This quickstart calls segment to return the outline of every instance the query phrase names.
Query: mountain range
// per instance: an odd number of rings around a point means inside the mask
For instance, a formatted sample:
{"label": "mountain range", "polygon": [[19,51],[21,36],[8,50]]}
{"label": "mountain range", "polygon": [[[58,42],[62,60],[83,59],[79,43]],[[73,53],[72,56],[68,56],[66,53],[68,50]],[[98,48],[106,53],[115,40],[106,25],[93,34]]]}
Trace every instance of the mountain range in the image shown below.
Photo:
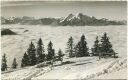
{"label": "mountain range", "polygon": [[85,25],[90,26],[98,26],[113,25],[126,25],[127,22],[124,20],[125,21],[121,21],[109,20],[105,18],[99,19],[98,19],[93,16],[92,17],[90,16],[85,15],[81,13],[80,13],[77,15],[70,14],[66,17],[56,18],[44,18],[36,19],[33,17],[29,17],[25,16],[21,17],[11,17],[7,18],[1,17],[1,23],[4,24],[14,24],[29,25],[45,25],[60,26],[87,26]]}

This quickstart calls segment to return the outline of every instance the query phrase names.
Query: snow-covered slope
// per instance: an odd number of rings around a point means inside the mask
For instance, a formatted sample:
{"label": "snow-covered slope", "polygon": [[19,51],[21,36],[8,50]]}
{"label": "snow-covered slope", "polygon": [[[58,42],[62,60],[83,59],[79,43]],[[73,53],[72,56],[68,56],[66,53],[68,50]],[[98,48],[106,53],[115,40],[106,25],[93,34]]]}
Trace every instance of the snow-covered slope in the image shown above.
{"label": "snow-covered slope", "polygon": [[[109,74],[110,74],[116,71],[117,72],[125,69],[126,71],[126,66],[127,66],[126,62],[126,58],[124,59],[119,59],[121,58],[115,59],[101,59],[99,62],[98,58],[94,57],[81,57],[83,58],[78,58],[64,59],[66,60],[62,61],[66,63],[67,61],[71,63],[63,64],[62,66],[61,64],[57,62],[55,66],[54,64],[54,67],[49,67],[51,66],[46,67],[42,67],[38,68],[36,64],[36,66],[28,67],[24,69],[18,70],[13,72],[3,73],[2,75],[2,79],[29,79],[33,80],[46,79],[93,79],[91,78],[97,79],[97,77],[103,76]],[[123,75],[124,79],[126,79],[126,75]],[[102,77],[100,78],[98,79],[105,79]],[[111,79],[112,76],[108,77]],[[38,66],[43,64],[44,63],[38,65]],[[123,72],[123,73],[127,74],[124,72]]]}
{"label": "snow-covered slope", "polygon": [[127,79],[127,68],[124,68],[118,71],[113,72],[108,74],[106,74],[99,76],[98,76],[93,79]]}

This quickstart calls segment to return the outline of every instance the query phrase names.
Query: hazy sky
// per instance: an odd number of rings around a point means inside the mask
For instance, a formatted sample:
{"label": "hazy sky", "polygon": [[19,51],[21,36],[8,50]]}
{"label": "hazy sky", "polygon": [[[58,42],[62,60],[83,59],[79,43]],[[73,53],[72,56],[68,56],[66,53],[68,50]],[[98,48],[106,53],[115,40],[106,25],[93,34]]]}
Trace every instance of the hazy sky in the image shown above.
{"label": "hazy sky", "polygon": [[62,2],[58,1],[54,2],[42,1],[38,2],[40,1],[17,1],[13,2],[9,1],[11,2],[7,1],[9,2],[2,2],[2,8],[1,6],[2,16],[26,16],[43,17],[66,17],[68,14],[72,13],[76,15],[76,14],[81,13],[91,16],[94,16],[98,18],[103,18],[103,17],[105,18],[117,20],[122,20],[127,19],[127,4],[125,0],[125,2],[121,1],[116,2],[114,1],[115,2],[109,1],[92,1],[94,2],[84,1],[80,2],[76,1],[73,2],[69,1]]}

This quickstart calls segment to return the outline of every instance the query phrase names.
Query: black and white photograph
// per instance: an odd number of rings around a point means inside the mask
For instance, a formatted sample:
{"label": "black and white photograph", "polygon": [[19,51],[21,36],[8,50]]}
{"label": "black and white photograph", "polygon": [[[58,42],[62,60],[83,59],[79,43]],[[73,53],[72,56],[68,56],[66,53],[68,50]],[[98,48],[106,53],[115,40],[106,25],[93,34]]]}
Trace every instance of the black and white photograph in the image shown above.
{"label": "black and white photograph", "polygon": [[117,80],[127,79],[127,1],[120,0],[116,1],[106,1],[108,0],[101,1],[95,0],[91,1],[83,0],[56,0],[58,1],[52,0],[53,1],[47,0],[25,0],[20,1],[14,0],[2,0],[1,3],[1,80],[61,80],[79,80],[83,79],[88,80],[92,79],[97,80]]}

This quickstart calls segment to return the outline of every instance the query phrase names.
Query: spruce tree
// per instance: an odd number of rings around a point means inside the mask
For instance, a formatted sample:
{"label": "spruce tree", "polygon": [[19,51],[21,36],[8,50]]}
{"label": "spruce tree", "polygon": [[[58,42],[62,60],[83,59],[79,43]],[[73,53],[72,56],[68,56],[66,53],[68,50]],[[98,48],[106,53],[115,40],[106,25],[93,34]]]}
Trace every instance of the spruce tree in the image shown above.
{"label": "spruce tree", "polygon": [[58,59],[62,62],[63,61],[63,57],[64,55],[61,49],[59,49],[58,54]]}
{"label": "spruce tree", "polygon": [[21,67],[25,67],[29,65],[29,58],[27,53],[25,52],[21,62]]}
{"label": "spruce tree", "polygon": [[36,48],[37,58],[37,63],[43,62],[45,58],[45,53],[44,55],[45,50],[44,52],[44,46],[41,38],[40,38],[37,44],[37,50]]}
{"label": "spruce tree", "polygon": [[7,62],[6,55],[5,53],[2,57],[1,67],[1,71],[3,71],[7,70]]}
{"label": "spruce tree", "polygon": [[34,44],[31,42],[28,49],[27,50],[28,55],[29,59],[29,65],[32,66],[36,64],[37,62],[36,55],[35,51],[36,51]]}
{"label": "spruce tree", "polygon": [[92,53],[96,56],[98,56],[100,51],[100,46],[98,38],[98,36],[97,36],[95,41],[94,42],[93,48],[92,49]]}
{"label": "spruce tree", "polygon": [[85,37],[86,36],[82,35],[80,40],[75,47],[76,58],[77,57],[81,57],[90,55],[89,54],[87,44],[86,40],[85,42]]}
{"label": "spruce tree", "polygon": [[54,59],[55,55],[55,50],[53,48],[53,43],[50,41],[48,45],[47,52],[48,50],[47,59],[49,61],[50,61]]}
{"label": "spruce tree", "polygon": [[73,57],[75,57],[74,50],[73,38],[71,37],[70,37],[67,43],[66,53],[68,53],[70,58]]}
{"label": "spruce tree", "polygon": [[15,69],[16,69],[18,65],[16,61],[16,59],[15,57],[12,64],[12,68]]}
{"label": "spruce tree", "polygon": [[104,53],[109,53],[114,52],[112,48],[112,44],[110,43],[109,38],[107,35],[107,33],[104,33],[104,34],[101,39],[101,52]]}

